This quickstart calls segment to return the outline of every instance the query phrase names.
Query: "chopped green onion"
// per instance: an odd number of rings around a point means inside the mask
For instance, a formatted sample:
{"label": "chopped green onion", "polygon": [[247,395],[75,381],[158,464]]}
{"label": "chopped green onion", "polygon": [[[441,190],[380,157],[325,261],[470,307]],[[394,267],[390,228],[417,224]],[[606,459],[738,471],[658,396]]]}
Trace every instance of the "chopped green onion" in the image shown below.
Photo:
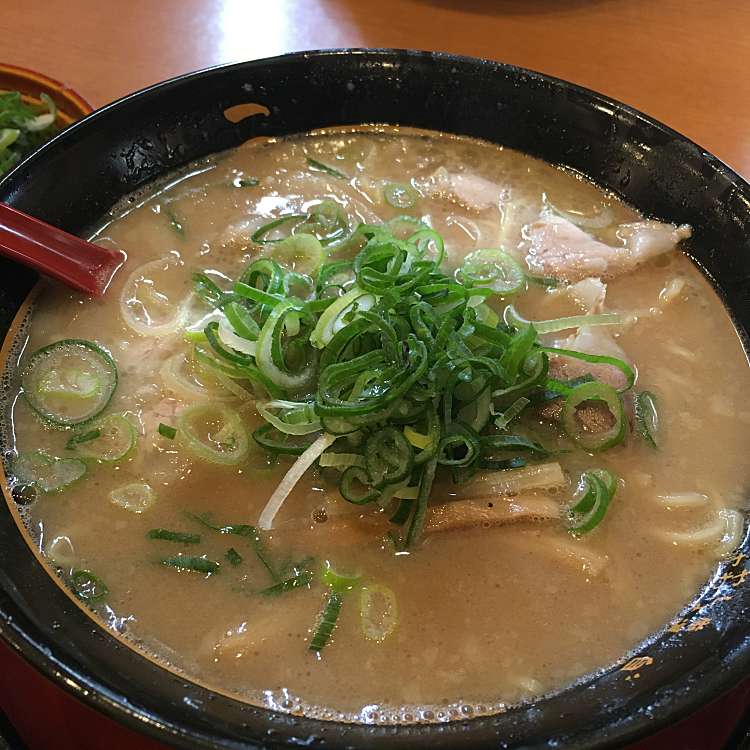
{"label": "chopped green onion", "polygon": [[294,575],[257,592],[264,596],[274,596],[303,587],[309,586],[312,581],[313,575],[310,570],[304,570]]}
{"label": "chopped green onion", "polygon": [[57,110],[54,102],[45,92],[40,95],[41,105],[27,104],[19,91],[5,91],[0,93],[0,177],[33,151],[39,147],[57,132]]}
{"label": "chopped green onion", "polygon": [[65,339],[41,348],[34,352],[29,359],[21,375],[24,396],[31,407],[46,422],[55,427],[70,427],[89,422],[106,408],[116,388],[118,377],[116,363],[105,349],[90,341],[77,339]]}
{"label": "chopped green onion", "polygon": [[71,458],[60,458],[50,455],[43,451],[38,450],[19,454],[12,464],[12,469],[15,481],[19,484],[26,486],[32,486],[37,490],[43,493],[56,493],[63,490],[84,476],[87,470],[86,464],[82,460]]}
{"label": "chopped green onion", "polygon": [[343,602],[343,596],[339,593],[335,591],[331,591],[329,595],[325,606],[322,612],[309,645],[309,650],[321,651],[328,643],[338,620]]}
{"label": "chopped green onion", "polygon": [[161,540],[184,544],[196,544],[200,543],[201,539],[200,535],[184,532],[173,531],[161,528],[155,528],[147,531],[147,538],[155,540]]}
{"label": "chopped green onion", "polygon": [[524,409],[531,403],[530,399],[522,396],[514,401],[506,410],[498,415],[494,421],[496,427],[500,430],[505,430],[512,421],[523,412]]}
{"label": "chopped green onion", "polygon": [[374,295],[355,287],[338,299],[323,312],[310,336],[310,343],[319,350],[329,345],[335,334],[353,321],[363,312],[372,308],[376,301]]}
{"label": "chopped green onion", "polygon": [[319,464],[322,468],[326,468],[330,467],[344,469],[353,466],[364,469],[366,465],[365,458],[362,454],[325,452],[320,457]]}
{"label": "chopped green onion", "polygon": [[457,273],[457,277],[465,284],[471,286],[487,287],[501,296],[507,296],[516,294],[524,289],[526,277],[523,270],[517,261],[507,253],[497,249],[479,249],[467,255]]}
{"label": "chopped green onion", "polygon": [[[255,340],[245,338],[237,334],[226,316],[218,321],[218,329],[214,330],[223,345],[229,348],[222,351],[234,352],[252,357],[256,355],[256,344]],[[216,349],[207,334],[206,339],[215,351]],[[245,360],[239,363],[242,364],[252,365],[250,361]],[[224,354],[216,351],[221,356],[225,356]]]}
{"label": "chopped green onion", "polygon": [[73,436],[66,445],[68,449],[75,450],[84,457],[96,460],[100,462],[113,462],[122,460],[134,450],[137,442],[137,431],[131,422],[122,415],[112,414],[96,422],[96,428],[79,436]]}
{"label": "chopped green onion", "polygon": [[622,372],[627,381],[625,387],[618,392],[623,392],[629,390],[633,385],[635,381],[635,372],[631,366],[623,360],[615,357],[604,355],[596,355],[578,351],[555,347],[539,347],[540,351],[554,355],[570,357],[593,364],[605,364],[614,366]]}
{"label": "chopped green onion", "polygon": [[574,328],[613,325],[618,325],[622,323],[622,317],[616,313],[609,313],[580,315],[540,321],[529,321],[521,316],[512,305],[508,305],[504,312],[504,319],[507,325],[517,328],[532,325],[539,335],[552,333]]}
{"label": "chopped green onion", "polygon": [[270,560],[263,541],[258,530],[255,526],[247,524],[232,524],[220,526],[214,524],[209,521],[207,515],[201,515],[188,512],[185,515],[189,518],[203,525],[212,530],[222,534],[230,534],[243,537],[249,540],[256,556],[274,581],[278,581],[278,575]]}
{"label": "chopped green onion", "polygon": [[432,436],[420,433],[407,424],[403,430],[405,438],[415,447],[423,450],[432,446],[433,442]]}
{"label": "chopped green onion", "polygon": [[89,430],[72,436],[66,443],[65,448],[72,451],[77,445],[97,439],[101,436],[101,430],[97,428],[95,429]]}
{"label": "chopped green onion", "polygon": [[382,584],[369,584],[362,588],[360,596],[360,614],[363,633],[367,639],[382,642],[395,631],[398,621],[398,603],[394,592],[389,587]]}
{"label": "chopped green onion", "polygon": [[553,277],[544,277],[528,275],[526,277],[528,281],[537,285],[548,288],[555,288],[560,285],[560,281]]}
{"label": "chopped green onion", "polygon": [[176,437],[177,433],[177,429],[171,426],[164,423],[159,423],[158,429],[158,433],[164,437],[168,439],[172,440]]}
{"label": "chopped green onion", "polygon": [[398,240],[406,240],[419,230],[430,228],[422,220],[414,216],[406,215],[402,215],[390,219],[385,225],[390,233]]}
{"label": "chopped green onion", "polygon": [[306,215],[300,214],[286,214],[263,225],[252,234],[251,239],[253,242],[261,244],[280,242],[284,237],[273,238],[268,236],[282,229],[288,228],[290,232],[292,227],[304,221]]}
{"label": "chopped green onion", "polygon": [[183,237],[185,233],[183,224],[181,222],[177,217],[173,210],[165,206],[163,211],[169,220],[170,227],[175,231],[175,233]]}
{"label": "chopped green onion", "polygon": [[330,561],[326,560],[322,572],[322,581],[334,591],[342,594],[359,586],[361,579],[361,575],[353,575],[338,573],[333,567]]}
{"label": "chopped green onion", "polygon": [[542,458],[548,457],[552,454],[540,444],[533,441],[526,437],[518,435],[498,434],[480,437],[480,441],[484,449],[488,451],[518,451],[534,453],[537,457]]}
{"label": "chopped green onion", "polygon": [[316,171],[320,171],[341,179],[349,179],[342,172],[314,158],[307,156],[307,162],[310,168]]}
{"label": "chopped green onion", "polygon": [[267,254],[282,266],[300,274],[315,275],[324,261],[325,255],[321,242],[317,237],[310,233],[299,232],[291,235],[272,245]]}
{"label": "chopped green onion", "polygon": [[414,206],[418,197],[416,191],[410,185],[399,183],[388,183],[383,188],[383,195],[386,202],[391,206],[395,208],[402,209],[410,208]]}
{"label": "chopped green onion", "polygon": [[414,545],[421,534],[425,521],[427,510],[427,505],[435,474],[437,465],[437,458],[432,458],[426,464],[422,476],[420,484],[419,494],[416,500],[415,507],[405,541],[407,547]]}
{"label": "chopped green onion", "polygon": [[389,521],[394,524],[401,526],[407,521],[411,512],[413,501],[410,499],[401,499],[396,510],[390,518]]}
{"label": "chopped green onion", "polygon": [[294,234],[312,234],[320,241],[323,246],[332,249],[342,244],[350,235],[349,219],[338,202],[330,199],[326,199],[311,206],[306,214],[303,222],[295,226],[292,230]]}
{"label": "chopped green onion", "polygon": [[249,341],[256,341],[260,331],[260,327],[253,317],[247,307],[240,301],[231,301],[223,304],[223,310],[226,316],[227,321],[234,331],[236,335]]}
{"label": "chopped green onion", "polygon": [[336,625],[343,602],[343,597],[345,593],[360,585],[361,576],[346,575],[336,572],[327,560],[322,573],[323,580],[330,588],[330,593],[309,645],[309,650],[321,651],[327,644]]}
{"label": "chopped green onion", "polygon": [[393,427],[385,427],[368,436],[365,446],[365,459],[368,477],[375,489],[382,489],[385,485],[398,483],[408,476],[412,469],[414,456],[411,445],[402,432]]}
{"label": "chopped green onion", "polygon": [[37,115],[26,121],[25,125],[26,129],[32,132],[36,132],[44,130],[52,126],[56,120],[57,114],[57,107],[53,99],[46,92],[40,93],[40,101],[48,108],[46,112]]}
{"label": "chopped green onion", "polygon": [[229,562],[232,566],[237,566],[241,564],[243,560],[242,556],[240,554],[234,547],[229,548],[225,554],[225,557]]}
{"label": "chopped green onion", "polygon": [[197,456],[211,463],[228,466],[241,464],[247,457],[249,446],[248,436],[239,414],[220,404],[200,404],[186,408],[177,418],[179,440]]}
{"label": "chopped green onion", "polygon": [[142,513],[153,505],[156,500],[156,494],[149,484],[138,482],[134,482],[114,489],[109,494],[110,500],[116,505],[136,514]]}
{"label": "chopped green onion", "polygon": [[289,435],[307,435],[321,430],[322,426],[319,418],[315,415],[314,404],[310,402],[293,402],[281,400],[275,400],[266,402],[255,402],[258,413],[270,424],[280,432]]}
{"label": "chopped green onion", "polygon": [[344,500],[356,505],[364,505],[375,501],[380,497],[380,492],[375,488],[370,486],[371,481],[368,473],[365,469],[355,465],[351,465],[342,473],[339,485],[339,492]]}
{"label": "chopped green onion", "polygon": [[17,129],[5,128],[0,129],[0,151],[3,151],[16,142],[19,136],[21,131]]}
{"label": "chopped green onion", "polygon": [[[275,385],[287,391],[300,391],[309,385],[315,374],[316,362],[312,352],[308,351],[300,366],[295,368],[290,367],[282,347],[285,326],[290,318],[301,314],[303,310],[298,302],[291,300],[285,300],[276,304],[271,310],[258,336],[255,359],[258,367],[262,374]],[[306,348],[304,341],[298,339],[299,343]]]}
{"label": "chopped green onion", "polygon": [[582,535],[591,531],[600,524],[606,514],[610,502],[614,496],[617,486],[617,476],[603,469],[583,472],[577,491],[577,497],[569,511],[568,524],[570,531],[577,535]]}
{"label": "chopped green onion", "polygon": [[439,464],[449,466],[461,467],[470,465],[478,458],[480,450],[480,436],[468,426],[458,422],[453,422],[449,426],[439,444],[437,458]]}
{"label": "chopped green onion", "polygon": [[270,453],[288,455],[301,455],[312,444],[313,440],[298,437],[279,431],[271,424],[264,424],[253,432],[252,436],[256,443]]}
{"label": "chopped green onion", "polygon": [[[626,421],[621,397],[612,386],[596,381],[581,384],[572,389],[565,401],[562,412],[562,424],[569,437],[577,444],[589,452],[599,452],[610,448],[620,443],[624,439],[626,428]],[[587,401],[593,401],[605,404],[613,419],[612,426],[600,432],[589,432],[579,421],[577,415],[577,408]]]}
{"label": "chopped green onion", "polygon": [[232,180],[232,185],[237,188],[252,187],[258,186],[260,182],[258,178],[250,177],[237,177]]}
{"label": "chopped green onion", "polygon": [[176,556],[161,559],[161,564],[165,566],[187,571],[203,573],[208,576],[220,572],[220,564],[205,557],[183,555],[181,554]]}
{"label": "chopped green onion", "polygon": [[660,420],[657,409],[656,398],[654,394],[648,391],[644,391],[635,395],[634,402],[634,407],[636,428],[643,439],[653,448],[659,448],[658,440]]}
{"label": "chopped green onion", "polygon": [[194,292],[207,304],[212,307],[218,307],[224,298],[225,294],[219,286],[205,273],[196,272],[192,274],[193,286]]}
{"label": "chopped green onion", "polygon": [[89,603],[95,603],[103,600],[108,596],[109,590],[106,584],[97,576],[89,570],[82,569],[73,571],[71,575],[71,586],[76,596],[80,599]]}

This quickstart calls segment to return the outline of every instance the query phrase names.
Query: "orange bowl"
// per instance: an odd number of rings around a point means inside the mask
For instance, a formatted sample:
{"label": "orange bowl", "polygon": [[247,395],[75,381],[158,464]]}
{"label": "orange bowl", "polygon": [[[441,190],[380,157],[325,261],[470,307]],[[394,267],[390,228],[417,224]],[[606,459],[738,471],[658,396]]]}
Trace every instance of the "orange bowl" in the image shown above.
{"label": "orange bowl", "polygon": [[50,96],[57,106],[58,110],[58,125],[62,128],[87,115],[95,109],[79,94],[64,84],[37,72],[24,68],[8,64],[0,63],[0,91],[19,91],[26,102],[30,104],[40,104],[40,94],[45,93]]}

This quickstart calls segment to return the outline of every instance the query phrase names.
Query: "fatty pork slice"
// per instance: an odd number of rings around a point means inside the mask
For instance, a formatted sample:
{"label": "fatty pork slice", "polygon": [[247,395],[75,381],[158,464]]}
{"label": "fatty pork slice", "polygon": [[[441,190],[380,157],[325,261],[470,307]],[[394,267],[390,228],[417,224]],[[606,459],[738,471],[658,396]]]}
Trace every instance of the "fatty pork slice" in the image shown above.
{"label": "fatty pork slice", "polygon": [[547,212],[526,228],[522,250],[527,264],[533,274],[570,282],[578,281],[587,277],[600,277],[611,278],[631,271],[652,258],[673,250],[680,241],[691,236],[691,228],[687,225],[678,226],[651,220],[618,225],[616,235],[623,244],[614,246],[599,241],[565,218]]}

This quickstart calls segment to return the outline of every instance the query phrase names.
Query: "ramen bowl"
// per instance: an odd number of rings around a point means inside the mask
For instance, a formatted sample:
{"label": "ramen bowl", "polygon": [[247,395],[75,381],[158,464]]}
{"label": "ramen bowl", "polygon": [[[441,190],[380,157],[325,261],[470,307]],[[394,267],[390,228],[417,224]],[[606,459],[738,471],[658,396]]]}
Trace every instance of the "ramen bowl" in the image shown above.
{"label": "ramen bowl", "polygon": [[[582,174],[619,196],[647,216],[693,225],[693,237],[683,246],[719,292],[746,347],[750,319],[750,185],[694,143],[627,106],[577,86],[512,66],[443,54],[393,50],[338,50],[304,53],[222,67],[187,75],[136,93],[98,111],[53,139],[0,182],[0,200],[70,232],[83,234],[122,197],[192,161],[259,137],[278,136],[332,126],[385,123],[469,136],[504,145]],[[282,713],[250,705],[197,684],[145,657],[95,622],[47,570],[21,533],[9,505],[0,507],[0,634],[6,643],[44,675],[91,706],[139,732],[173,746],[186,748],[315,747],[549,748],[598,748],[622,746],[679,720],[739,683],[750,663],[750,595],[746,584],[747,540],[676,619],[616,663],[565,688],[491,716],[446,716],[446,722],[421,725],[336,723]],[[7,332],[36,279],[33,273],[4,262],[0,298],[0,328]]]}

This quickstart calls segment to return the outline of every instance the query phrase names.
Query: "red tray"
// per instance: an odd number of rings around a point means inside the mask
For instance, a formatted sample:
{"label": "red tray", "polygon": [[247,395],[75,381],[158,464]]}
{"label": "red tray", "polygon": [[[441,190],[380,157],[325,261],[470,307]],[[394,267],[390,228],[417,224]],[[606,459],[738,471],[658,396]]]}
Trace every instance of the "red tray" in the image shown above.
{"label": "red tray", "polygon": [[[29,750],[168,750],[166,746],[123,726],[85,705],[45,678],[4,645],[0,645],[0,709],[4,711]],[[730,693],[705,707],[687,719],[631,746],[627,750],[725,750],[728,741],[750,704],[750,678]]]}

